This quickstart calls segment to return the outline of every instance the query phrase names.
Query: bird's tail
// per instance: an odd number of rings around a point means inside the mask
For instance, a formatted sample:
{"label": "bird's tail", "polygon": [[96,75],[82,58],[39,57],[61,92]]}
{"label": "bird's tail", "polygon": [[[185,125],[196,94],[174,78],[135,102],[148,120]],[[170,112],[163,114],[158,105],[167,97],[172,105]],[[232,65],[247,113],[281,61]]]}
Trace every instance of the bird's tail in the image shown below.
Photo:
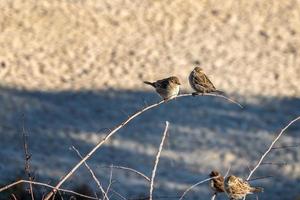
{"label": "bird's tail", "polygon": [[251,190],[251,192],[255,193],[258,192],[263,192],[263,188],[259,187],[252,187]]}
{"label": "bird's tail", "polygon": [[155,84],[153,82],[145,81],[144,82],[144,83],[152,86],[155,87]]}
{"label": "bird's tail", "polygon": [[219,90],[215,90],[212,92],[214,92],[221,95],[225,95],[225,92]]}

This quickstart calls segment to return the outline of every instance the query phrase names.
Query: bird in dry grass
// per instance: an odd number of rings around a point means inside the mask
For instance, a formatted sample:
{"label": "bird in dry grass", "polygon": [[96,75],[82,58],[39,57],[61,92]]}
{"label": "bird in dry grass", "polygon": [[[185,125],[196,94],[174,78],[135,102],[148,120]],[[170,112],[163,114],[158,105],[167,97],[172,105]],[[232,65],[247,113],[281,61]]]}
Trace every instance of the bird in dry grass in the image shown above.
{"label": "bird in dry grass", "polygon": [[201,94],[214,92],[223,93],[222,91],[217,90],[213,84],[209,79],[204,72],[202,68],[198,67],[195,67],[189,76],[189,82],[191,86],[196,92],[193,93],[193,95],[198,95],[200,92]]}
{"label": "bird in dry grass", "polygon": [[225,192],[224,183],[224,177],[217,171],[213,171],[208,175],[213,179],[210,182],[210,186],[216,196],[219,193]]}
{"label": "bird in dry grass", "polygon": [[259,192],[263,192],[263,188],[257,187],[251,187],[249,183],[241,178],[231,175],[226,178],[224,184],[225,186],[225,190],[231,200],[238,200],[243,198],[248,194],[256,193]]}
{"label": "bird in dry grass", "polygon": [[153,82],[144,81],[144,83],[153,86],[156,90],[156,91],[164,100],[168,100],[172,98],[177,96],[179,92],[181,83],[180,84],[179,78],[175,76],[173,76]]}

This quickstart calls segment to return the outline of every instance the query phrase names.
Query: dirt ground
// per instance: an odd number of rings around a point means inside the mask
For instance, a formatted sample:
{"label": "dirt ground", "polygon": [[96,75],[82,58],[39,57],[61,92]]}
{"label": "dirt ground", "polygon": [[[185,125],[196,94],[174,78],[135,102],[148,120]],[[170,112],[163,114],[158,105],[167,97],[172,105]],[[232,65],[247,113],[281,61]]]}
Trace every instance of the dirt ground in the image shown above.
{"label": "dirt ground", "polygon": [[[99,151],[89,162],[107,186],[109,171],[102,166],[111,164],[132,167],[150,175],[154,159],[166,120],[170,121],[170,135],[167,146],[163,153],[157,176],[156,195],[169,196],[179,195],[190,185],[205,178],[212,169],[217,169],[225,173],[228,167],[232,166],[231,173],[245,177],[249,174],[248,166],[253,166],[277,132],[300,113],[300,2],[295,0],[278,1],[190,0],[42,0],[0,0],[0,7],[0,137],[0,185],[23,175],[23,154],[21,140],[22,114],[25,114],[25,125],[28,131],[33,165],[37,180],[52,180],[54,184],[78,161],[78,156],[68,148],[74,145],[84,154],[104,136],[108,128],[112,128],[141,107],[159,100],[153,89],[142,83],[145,79],[150,81],[176,74],[183,81],[182,92],[191,91],[186,77],[195,66],[201,66],[207,73],[217,88],[239,101],[246,107],[242,110],[226,101],[210,97],[182,98],[150,111],[132,122]],[[273,178],[256,181],[252,184],[263,186],[266,191],[258,199],[296,199],[300,194],[300,148],[296,147],[271,152],[266,162],[287,163],[283,165],[263,165],[254,176],[273,175]],[[136,176],[116,169],[113,174],[116,182],[113,188],[127,198],[148,194],[148,184]],[[289,129],[278,145],[300,145],[300,121]],[[83,167],[65,186],[88,182],[96,191],[96,185]],[[201,185],[188,195],[186,199],[208,199],[210,195],[207,185]],[[216,199],[226,199],[225,194]]]}

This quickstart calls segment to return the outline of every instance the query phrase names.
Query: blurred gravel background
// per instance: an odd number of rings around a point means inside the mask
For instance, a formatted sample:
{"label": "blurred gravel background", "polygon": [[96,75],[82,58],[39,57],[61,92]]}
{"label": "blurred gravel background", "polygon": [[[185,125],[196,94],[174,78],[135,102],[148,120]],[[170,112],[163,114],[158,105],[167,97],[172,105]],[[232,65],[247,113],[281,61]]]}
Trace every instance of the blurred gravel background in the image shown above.
{"label": "blurred gravel background", "polygon": [[[210,97],[182,98],[150,111],[132,122],[95,154],[89,162],[103,182],[104,186],[108,185],[109,170],[102,166],[111,164],[131,167],[150,175],[154,160],[166,119],[170,122],[170,136],[158,170],[155,195],[173,197],[180,194],[190,185],[206,177],[213,168],[224,172],[232,165],[232,173],[246,177],[248,173],[248,166],[253,166],[274,136],[287,122],[300,114],[300,2],[295,0],[277,1],[241,1],[227,0],[223,1],[193,0],[97,0],[42,0],[0,0],[0,7],[0,137],[0,185],[24,176],[21,138],[22,114],[25,114],[25,126],[29,133],[30,148],[36,180],[57,182],[78,160],[76,154],[68,148],[74,144],[83,154],[87,152],[106,132],[138,109],[159,99],[152,89],[143,84],[143,80],[154,80],[173,75],[179,76],[183,83],[183,91],[190,91],[187,79],[189,73],[196,65],[204,68],[216,87],[245,104],[244,111],[222,100]],[[275,178],[256,181],[252,184],[263,186],[266,191],[258,199],[296,199],[300,194],[300,147],[272,151],[267,162],[288,162],[284,166],[263,165],[254,176],[271,175]],[[113,189],[130,198],[148,195],[148,184],[136,176],[126,172],[115,170]],[[96,186],[85,168],[81,168],[64,186],[69,187],[81,183],[87,184],[96,190]],[[288,130],[277,146],[300,144],[299,122]],[[210,193],[207,185],[202,185],[188,195],[186,199],[209,199]],[[225,194],[217,199],[226,199]]]}

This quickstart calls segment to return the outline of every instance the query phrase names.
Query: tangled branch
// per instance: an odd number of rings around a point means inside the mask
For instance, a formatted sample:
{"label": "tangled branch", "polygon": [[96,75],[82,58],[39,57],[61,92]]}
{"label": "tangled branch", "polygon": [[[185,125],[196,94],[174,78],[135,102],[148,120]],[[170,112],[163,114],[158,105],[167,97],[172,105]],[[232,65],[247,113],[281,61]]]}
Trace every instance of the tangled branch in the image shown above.
{"label": "tangled branch", "polygon": [[[55,194],[57,190],[80,166],[94,154],[96,150],[100,148],[105,142],[119,130],[132,120],[143,113],[162,104],[178,98],[184,97],[193,96],[193,94],[180,94],[175,98],[168,100],[162,100],[158,102],[143,108],[127,118],[126,120],[116,127],[106,135],[107,136],[103,139],[85,156],[63,177],[62,178],[52,191],[46,195],[45,200],[49,200],[53,194]],[[235,104],[242,108],[241,104],[229,98],[219,94],[209,93],[203,95],[206,96],[212,96],[221,98],[225,99],[230,102]]]}
{"label": "tangled branch", "polygon": [[[17,181],[8,185],[4,186],[5,187],[0,188],[0,192],[2,192],[14,186],[22,183],[26,183],[36,185],[38,185],[54,189],[55,187],[51,185],[40,182],[24,180],[21,180]],[[89,199],[98,200],[99,200],[99,199],[95,197],[89,196],[82,194],[79,193],[71,190],[63,189],[59,189],[56,191],[60,191],[72,194]]]}

